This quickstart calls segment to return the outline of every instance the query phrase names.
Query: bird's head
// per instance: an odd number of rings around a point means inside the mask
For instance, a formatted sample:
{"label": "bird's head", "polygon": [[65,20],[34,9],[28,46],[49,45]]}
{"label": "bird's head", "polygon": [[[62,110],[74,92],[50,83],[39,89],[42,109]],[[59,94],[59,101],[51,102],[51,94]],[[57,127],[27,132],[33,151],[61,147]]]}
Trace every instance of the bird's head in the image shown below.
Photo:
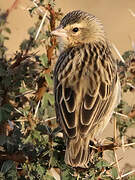
{"label": "bird's head", "polygon": [[58,36],[59,42],[61,47],[59,48],[64,48],[72,47],[78,45],[80,45],[86,43],[93,43],[105,40],[103,27],[100,21],[94,16],[86,12],[85,12],[78,10],[77,11],[73,11],[68,13],[61,21],[59,26],[53,31],[52,30],[52,35],[54,35]]}

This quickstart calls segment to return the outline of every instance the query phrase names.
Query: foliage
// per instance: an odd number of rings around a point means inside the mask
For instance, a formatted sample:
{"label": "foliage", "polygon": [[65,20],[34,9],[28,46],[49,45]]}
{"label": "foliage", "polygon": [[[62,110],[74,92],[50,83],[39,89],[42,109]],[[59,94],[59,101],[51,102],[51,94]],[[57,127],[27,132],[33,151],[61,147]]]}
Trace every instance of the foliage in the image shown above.
{"label": "foliage", "polygon": [[[62,14],[60,9],[55,9],[55,0],[49,0],[45,4],[44,0],[39,0],[38,3],[29,9],[30,17],[38,16],[37,22],[28,31],[29,38],[24,40],[21,44],[18,51],[15,53],[14,57],[8,57],[7,53],[8,51],[4,41],[7,41],[11,32],[7,26],[7,22],[9,11],[4,12],[0,11],[0,179],[35,180],[33,179],[54,180],[52,169],[64,180],[69,180],[82,179],[82,178],[91,180],[100,179],[112,180],[118,178],[118,173],[116,164],[111,164],[103,158],[101,149],[110,148],[111,152],[116,147],[114,143],[115,138],[110,138],[111,142],[111,145],[105,146],[94,151],[93,158],[89,165],[89,169],[77,169],[67,166],[64,161],[65,144],[62,136],[61,129],[57,125],[55,118],[53,88],[53,67],[57,58],[57,45],[55,37],[51,36],[50,32],[55,29],[56,24],[60,19]],[[129,137],[127,134],[128,129],[134,126],[135,122],[135,108],[129,106],[126,102],[122,101],[116,110],[117,126],[120,135],[116,138],[120,140],[124,135],[126,138],[126,143],[135,143],[135,137]],[[125,63],[119,62],[119,71],[123,92],[134,91],[135,83],[135,53],[132,51],[128,51],[123,56]],[[36,38],[38,30],[43,19],[45,12],[47,12],[47,16],[44,22],[44,28],[41,28],[38,37]],[[38,51],[39,48],[44,49],[44,52]],[[130,179],[135,179],[133,175]],[[124,118],[121,114],[125,114]]]}

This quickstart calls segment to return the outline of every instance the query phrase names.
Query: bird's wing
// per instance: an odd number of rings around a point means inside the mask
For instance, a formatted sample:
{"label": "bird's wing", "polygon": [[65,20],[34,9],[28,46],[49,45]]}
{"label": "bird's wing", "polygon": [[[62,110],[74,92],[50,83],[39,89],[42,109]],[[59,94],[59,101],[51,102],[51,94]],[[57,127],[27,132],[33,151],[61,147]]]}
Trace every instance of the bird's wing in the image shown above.
{"label": "bird's wing", "polygon": [[[73,89],[72,87],[66,87],[64,82],[66,81],[59,80],[58,76],[59,72],[63,70],[67,64],[70,64],[70,60],[74,61],[71,56],[68,56],[65,54],[61,56],[57,62],[54,72],[54,78],[55,86],[54,84],[55,100],[56,114],[59,122],[63,128],[66,134],[71,138],[76,136],[77,134],[78,129],[82,135],[86,135],[100,122],[105,115],[112,102],[112,95],[113,91],[116,81],[116,74],[115,69],[112,64],[110,59],[106,59],[109,58],[113,58],[111,57],[107,57],[103,60],[102,64],[100,57],[99,60],[94,62],[98,62],[97,67],[95,72],[92,72],[93,76],[89,76],[89,84],[86,91],[81,103],[80,104],[79,114],[75,113],[77,112],[76,102],[78,94]],[[71,68],[69,68],[69,72],[67,69],[66,74],[70,73]],[[61,74],[61,78],[62,80],[62,76]]]}
{"label": "bird's wing", "polygon": [[[65,75],[62,74],[62,72],[67,65],[68,64],[70,64],[70,61],[72,61],[74,56],[75,51],[72,51],[72,48],[70,51],[70,57],[69,55],[69,51],[65,52],[61,55],[60,56],[56,64],[54,71],[54,87],[55,101],[56,117],[58,122],[62,127],[67,135],[70,137],[74,137],[76,136],[75,117],[75,99],[76,101],[75,93],[72,88],[68,87],[69,88],[65,87],[65,83],[64,83],[66,80],[63,81]],[[68,73],[66,75],[71,72],[71,68],[70,65],[69,68],[64,72]],[[59,79],[59,77],[61,74],[61,79]]]}
{"label": "bird's wing", "polygon": [[[89,81],[91,82],[84,97],[83,101],[81,105],[80,114],[79,124],[80,132],[82,135],[86,135],[93,131],[96,126],[100,124],[100,122],[104,120],[104,118],[112,114],[107,114],[111,112],[112,112],[115,107],[117,102],[113,102],[115,101],[114,94],[115,88],[117,81],[117,77],[116,66],[113,58],[111,54],[107,56],[103,56],[95,61],[93,62],[97,63],[97,69],[90,78]],[[96,76],[99,77],[99,78],[98,83],[95,83],[96,79],[98,79]],[[100,127],[102,132],[102,129],[105,127]],[[116,104],[113,107],[112,104]],[[117,93],[116,91],[116,95],[117,97]],[[108,121],[109,123],[109,118]]]}

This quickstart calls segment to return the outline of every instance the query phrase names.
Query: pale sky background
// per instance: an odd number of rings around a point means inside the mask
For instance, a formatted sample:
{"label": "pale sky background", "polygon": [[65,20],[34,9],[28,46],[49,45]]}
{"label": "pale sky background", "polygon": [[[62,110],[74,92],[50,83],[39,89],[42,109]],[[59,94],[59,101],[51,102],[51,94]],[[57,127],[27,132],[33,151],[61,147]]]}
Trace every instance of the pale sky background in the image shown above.
{"label": "pale sky background", "polygon": [[[104,28],[106,33],[109,40],[114,43],[122,54],[125,50],[132,49],[130,37],[131,38],[135,41],[135,17],[133,17],[129,11],[130,8],[134,13],[135,11],[135,0],[56,0],[56,5],[59,9],[60,7],[64,13],[66,13],[72,10],[80,9],[86,11],[87,11],[101,19],[102,23],[104,24]],[[26,37],[28,26],[29,26],[33,23],[33,19],[30,18],[28,12],[24,9],[28,8],[31,3],[29,0],[20,0],[20,2],[16,10],[12,11],[8,19],[12,32],[11,42],[9,42],[10,51],[8,52],[12,52],[12,50],[17,49],[19,42],[25,37]],[[8,9],[7,8],[15,1],[11,0],[0,0],[0,8]]]}

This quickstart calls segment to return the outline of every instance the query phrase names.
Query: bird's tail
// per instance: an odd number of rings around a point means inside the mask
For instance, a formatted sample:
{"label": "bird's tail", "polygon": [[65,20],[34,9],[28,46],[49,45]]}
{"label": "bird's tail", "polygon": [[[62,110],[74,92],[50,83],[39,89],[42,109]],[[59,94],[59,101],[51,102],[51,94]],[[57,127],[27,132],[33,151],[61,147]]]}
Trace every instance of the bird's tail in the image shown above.
{"label": "bird's tail", "polygon": [[89,138],[80,138],[82,137],[73,139],[69,139],[67,143],[65,155],[65,160],[66,164],[67,164],[73,167],[80,167],[85,168],[89,167],[87,165],[89,161]]}

